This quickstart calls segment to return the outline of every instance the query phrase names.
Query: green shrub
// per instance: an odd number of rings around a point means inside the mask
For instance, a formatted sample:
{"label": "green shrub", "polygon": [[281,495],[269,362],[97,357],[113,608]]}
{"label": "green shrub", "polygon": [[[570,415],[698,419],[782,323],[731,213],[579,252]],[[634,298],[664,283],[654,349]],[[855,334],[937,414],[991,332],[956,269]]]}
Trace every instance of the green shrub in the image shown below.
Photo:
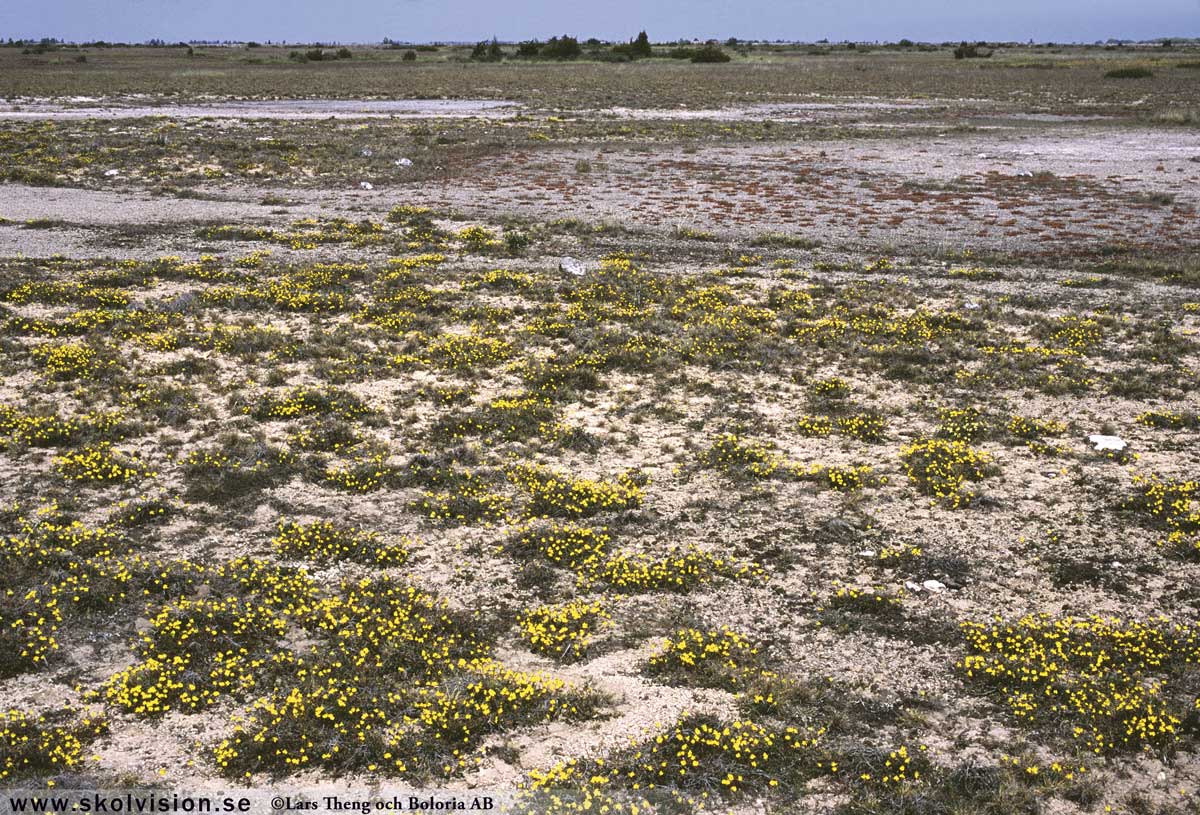
{"label": "green shrub", "polygon": [[1148,68],[1140,66],[1113,69],[1106,72],[1104,77],[1112,79],[1136,79],[1149,78],[1154,75],[1152,70]]}
{"label": "green shrub", "polygon": [[725,51],[715,44],[710,43],[695,51],[690,57],[690,61],[694,63],[724,63],[728,62],[732,59]]}

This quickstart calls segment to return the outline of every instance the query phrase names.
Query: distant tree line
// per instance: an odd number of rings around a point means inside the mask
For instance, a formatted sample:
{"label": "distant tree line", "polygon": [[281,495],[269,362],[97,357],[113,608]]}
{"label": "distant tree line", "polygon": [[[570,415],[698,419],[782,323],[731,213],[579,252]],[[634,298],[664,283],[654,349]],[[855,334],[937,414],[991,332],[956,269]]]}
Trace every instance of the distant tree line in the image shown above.
{"label": "distant tree line", "polygon": [[609,45],[593,37],[581,44],[576,37],[568,35],[555,36],[546,41],[530,40],[517,43],[514,51],[507,52],[497,39],[476,43],[469,59],[481,62],[498,62],[505,59],[569,61],[584,57],[606,61],[630,61],[658,57],[689,60],[693,62],[728,62],[731,58],[715,40],[701,45],[681,44],[655,51],[647,34],[644,30],[628,42]]}

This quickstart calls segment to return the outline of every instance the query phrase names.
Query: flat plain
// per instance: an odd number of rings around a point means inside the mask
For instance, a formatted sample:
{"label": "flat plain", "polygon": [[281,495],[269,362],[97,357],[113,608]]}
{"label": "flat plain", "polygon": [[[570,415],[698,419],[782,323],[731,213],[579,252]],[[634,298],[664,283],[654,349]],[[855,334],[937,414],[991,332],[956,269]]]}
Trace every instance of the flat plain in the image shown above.
{"label": "flat plain", "polygon": [[498,791],[516,812],[1193,813],[1200,811],[1200,395],[1200,50],[1186,47],[1004,47],[986,59],[954,59],[949,49],[739,45],[720,66],[673,60],[469,63],[466,49],[355,48],[350,59],[299,62],[283,47],[0,48],[0,559],[0,786],[221,788],[276,784]]}

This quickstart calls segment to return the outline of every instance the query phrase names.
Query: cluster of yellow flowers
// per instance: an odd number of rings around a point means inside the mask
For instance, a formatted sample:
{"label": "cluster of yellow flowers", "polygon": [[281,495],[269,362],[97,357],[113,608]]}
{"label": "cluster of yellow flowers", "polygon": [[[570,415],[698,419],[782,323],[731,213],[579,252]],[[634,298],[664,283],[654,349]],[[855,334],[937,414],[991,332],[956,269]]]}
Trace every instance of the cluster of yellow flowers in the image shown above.
{"label": "cluster of yellow flowers", "polygon": [[493,485],[484,476],[469,470],[452,470],[435,478],[436,485],[444,488],[423,491],[422,496],[414,501],[413,508],[428,518],[459,525],[480,521],[490,524],[507,518],[509,499],[493,490]]}
{"label": "cluster of yellow flowers", "polygon": [[363,246],[382,243],[387,237],[386,229],[382,224],[369,221],[354,222],[343,218],[334,218],[322,220],[307,218],[295,221],[287,231],[274,230],[266,227],[251,227],[240,225],[223,225],[206,227],[200,230],[199,237],[209,240],[263,241],[284,245],[297,250],[315,249],[320,244],[347,243],[357,246]]}
{"label": "cluster of yellow flowers", "polygon": [[886,483],[886,477],[875,477],[874,468],[869,465],[847,466],[812,465],[803,473],[831,489],[838,492],[857,492],[868,486]]}
{"label": "cluster of yellow flowers", "polygon": [[544,525],[538,528],[522,530],[512,547],[520,554],[534,553],[557,565],[582,575],[597,573],[608,558],[611,537],[606,530],[589,528],[570,523]]}
{"label": "cluster of yellow flowers", "polygon": [[705,631],[692,628],[681,629],[668,638],[649,658],[646,667],[649,675],[665,679],[672,684],[733,689],[741,688],[750,682],[771,675],[761,669],[758,649],[742,635],[727,627],[714,631]]}
{"label": "cluster of yellow flowers", "polygon": [[84,378],[92,376],[99,372],[106,364],[93,347],[80,343],[46,343],[34,347],[31,353],[35,360],[40,363],[51,377],[64,380]]}
{"label": "cluster of yellow flowers", "polygon": [[742,303],[737,291],[727,285],[688,287],[670,306],[668,314],[682,323],[685,335],[677,349],[686,357],[713,358],[742,354],[750,343],[776,334],[777,314],[770,309]]}
{"label": "cluster of yellow flowers", "polygon": [[154,716],[173,710],[201,710],[209,707],[225,696],[241,696],[253,688],[268,671],[270,664],[291,661],[290,651],[269,653],[265,646],[283,635],[287,626],[286,619],[267,605],[236,597],[219,599],[182,599],[163,608],[133,648],[140,662],[111,676],[105,689],[105,697],[110,703],[141,716]]}
{"label": "cluster of yellow flowers", "polygon": [[1168,535],[1158,543],[1191,550],[1195,554],[1200,554],[1200,480],[1166,481],[1155,475],[1139,476],[1134,477],[1134,485],[1139,491],[1137,497],[1128,504],[1146,513],[1165,527]]}
{"label": "cluster of yellow flowers", "polygon": [[407,560],[411,541],[384,542],[378,534],[355,527],[342,526],[329,521],[315,521],[306,524],[280,521],[272,543],[285,556],[300,557],[322,563],[350,560],[386,566],[401,565]]}
{"label": "cluster of yellow flowers", "polygon": [[[727,724],[708,717],[686,717],[667,732],[640,743],[632,740],[629,749],[611,759],[572,760],[530,773],[530,786],[534,791],[582,787],[587,800],[599,800],[601,812],[621,793],[641,795],[668,795],[665,804],[692,812],[740,794],[764,793],[778,786],[783,773],[794,773],[796,764],[815,767],[824,730],[803,731],[792,726],[776,729],[751,721],[736,720]],[[628,812],[657,810],[634,803]],[[577,807],[559,811],[587,811],[582,801]]]}
{"label": "cluster of yellow flowers", "polygon": [[500,290],[519,291],[526,290],[533,286],[534,282],[533,276],[524,272],[517,272],[505,269],[496,269],[483,272],[470,274],[463,280],[462,288],[469,291],[483,288]]}
{"label": "cluster of yellow flowers", "polygon": [[254,449],[248,451],[228,450],[223,448],[190,450],[182,459],[190,488],[213,494],[233,492],[259,485],[263,479],[270,477],[282,466],[292,462],[293,454],[262,444],[256,444]]}
{"label": "cluster of yellow flowers", "polygon": [[12,316],[5,323],[5,328],[15,333],[54,338],[80,335],[107,329],[117,338],[132,340],[144,345],[146,337],[152,333],[166,331],[177,318],[173,315],[141,309],[127,311],[122,308],[92,308],[76,310],[59,319],[49,319],[38,317]]}
{"label": "cluster of yellow flowers", "polygon": [[732,433],[723,433],[716,437],[709,449],[698,454],[701,465],[719,469],[728,475],[764,479],[779,476],[806,479],[838,492],[856,492],[867,486],[885,482],[874,477],[874,469],[868,465],[842,467],[817,464],[806,465],[789,461],[775,451],[771,445],[744,439]]}
{"label": "cluster of yellow flowers", "polygon": [[877,413],[869,412],[864,412],[840,417],[836,421],[837,428],[844,435],[863,441],[876,441],[883,438],[886,428],[886,420]]}
{"label": "cluster of yellow flowers", "polygon": [[888,751],[885,755],[879,756],[878,767],[872,767],[873,772],[865,770],[859,773],[857,780],[862,783],[874,785],[904,785],[917,782],[921,779],[921,767],[929,768],[929,763],[924,754],[928,747],[920,744],[914,756],[904,744],[896,749]]}
{"label": "cluster of yellow flowers", "polygon": [[143,477],[157,477],[157,472],[147,468],[145,464],[135,457],[114,450],[111,444],[106,441],[101,443],[65,453],[54,458],[54,466],[57,473],[64,478],[72,481],[105,482],[124,482]]}
{"label": "cluster of yellow flowers", "polygon": [[939,411],[940,422],[937,435],[957,442],[968,443],[976,441],[988,430],[988,425],[978,408],[972,407],[965,408],[944,408]]}
{"label": "cluster of yellow flowers", "polygon": [[881,587],[874,587],[866,589],[850,586],[841,586],[829,597],[824,606],[817,608],[821,613],[827,610],[879,616],[891,615],[900,611],[906,594],[903,590],[890,591]]}
{"label": "cluster of yellow flowers", "polygon": [[744,439],[733,433],[722,433],[717,436],[708,449],[699,455],[701,465],[721,470],[730,475],[742,475],[753,478],[763,479],[772,477],[779,469],[787,464],[786,460],[770,445]]}
{"label": "cluster of yellow flowers", "polygon": [[509,479],[530,496],[526,512],[529,517],[551,517],[584,518],[603,512],[641,506],[644,491],[631,474],[623,473],[614,481],[575,478],[550,469],[534,465],[519,465],[509,469],[507,473]]}
{"label": "cluster of yellow flowers", "polygon": [[987,476],[993,460],[991,455],[970,446],[965,441],[934,438],[923,438],[904,446],[901,451],[901,457],[905,464],[909,480],[923,493],[943,502],[952,508],[958,508],[970,502],[973,495],[963,490],[968,481],[979,481]]}
{"label": "cluster of yellow flowers", "polygon": [[1046,436],[1059,436],[1067,432],[1068,428],[1065,423],[1054,420],[1044,420],[1016,415],[1013,415],[1005,427],[1009,433],[1022,439],[1033,440]]}
{"label": "cluster of yellow flowers", "polygon": [[952,335],[965,328],[965,320],[954,311],[929,312],[923,309],[908,313],[879,304],[872,307],[869,312],[853,312],[839,305],[831,313],[797,322],[790,332],[790,336],[801,343],[822,346],[837,342],[852,342],[858,340],[871,340],[869,350],[875,353],[883,353],[896,349],[921,346]]}
{"label": "cluster of yellow flowers", "polygon": [[1074,315],[1063,315],[1056,319],[1053,330],[1050,336],[1050,341],[1056,345],[1080,352],[1086,352],[1101,342],[1103,338],[1103,331],[1098,321],[1090,317],[1082,317]]}
{"label": "cluster of yellow flowers", "polygon": [[462,228],[455,237],[462,243],[465,250],[473,252],[485,252],[497,248],[501,243],[494,232],[484,226],[475,225]]}
{"label": "cluster of yellow flowers", "polygon": [[1102,617],[1056,619],[1044,614],[1027,616],[1010,623],[963,623],[969,654],[956,665],[967,679],[995,686],[1014,716],[1033,722],[1068,720],[1075,736],[1097,753],[1163,747],[1181,739],[1183,719],[1199,702],[1194,695],[1182,699],[1172,684],[1200,659],[1200,624],[1173,624],[1163,619],[1143,623]]}
{"label": "cluster of yellow flowers", "polygon": [[425,357],[436,366],[460,370],[502,362],[512,357],[515,352],[511,343],[501,338],[485,335],[477,330],[462,334],[443,334],[430,341],[425,348]]}
{"label": "cluster of yellow flowers", "polygon": [[255,405],[244,408],[244,412],[261,419],[289,419],[316,414],[337,416],[349,420],[357,420],[371,411],[359,397],[352,393],[333,387],[312,388],[297,387],[280,394],[264,394]]}
{"label": "cluster of yellow flowers", "polygon": [[1078,775],[1087,774],[1087,766],[1066,764],[1060,761],[1053,761],[1044,768],[1038,762],[1028,759],[1015,756],[1001,755],[999,764],[1003,767],[1010,768],[1015,771],[1019,770],[1026,779],[1037,779],[1045,777],[1070,781]]}
{"label": "cluster of yellow flowers", "polygon": [[12,708],[0,716],[0,781],[10,785],[23,778],[35,775],[58,775],[79,767],[84,761],[83,751],[86,745],[108,732],[108,723],[102,716],[78,715],[79,711],[68,708],[50,714],[32,715]]}
{"label": "cluster of yellow flowers", "polygon": [[639,553],[617,552],[602,563],[596,577],[618,591],[635,592],[662,589],[679,592],[685,592],[696,586],[720,577],[765,579],[765,573],[757,564],[741,563],[716,556],[693,547],[671,549],[659,557]]}
{"label": "cluster of yellow flowers", "polygon": [[204,327],[204,333],[197,339],[197,345],[202,348],[213,350],[223,354],[230,354],[245,357],[251,357],[264,351],[271,352],[283,346],[286,341],[286,335],[279,329],[271,326],[218,323]]}
{"label": "cluster of yellow flowers", "polygon": [[907,545],[901,545],[893,547],[882,547],[876,557],[879,564],[886,566],[897,566],[914,562],[922,556],[923,552],[922,547]]}
{"label": "cluster of yellow flowers", "polygon": [[[233,732],[214,749],[215,762],[227,774],[288,771],[312,767],[406,775],[453,775],[471,766],[471,752],[489,733],[526,723],[589,716],[598,697],[543,675],[512,670],[488,657],[486,645],[472,634],[466,620],[451,615],[445,602],[405,584],[384,580],[347,582],[338,594],[288,608],[283,611],[328,644],[313,650],[313,659],[299,658],[272,666],[286,674],[273,691],[254,702],[245,716],[235,717]],[[395,676],[404,675],[408,681],[397,685]]]}
{"label": "cluster of yellow flowers", "polygon": [[521,634],[535,652],[564,661],[582,658],[599,626],[611,618],[604,600],[590,600],[577,599],[560,604],[539,606],[525,611],[518,619]]}
{"label": "cluster of yellow flowers", "polygon": [[808,388],[808,395],[811,406],[821,414],[801,416],[796,422],[796,428],[803,435],[809,437],[822,437],[830,435],[835,429],[844,435],[863,441],[876,441],[882,438],[886,430],[887,423],[883,416],[873,411],[848,412],[851,406],[848,400],[852,391],[849,383],[841,377],[834,377],[814,381]]}
{"label": "cluster of yellow flowers", "polygon": [[332,288],[343,280],[326,281],[329,276],[326,270],[309,268],[304,270],[288,272],[276,278],[245,285],[224,285],[211,287],[204,290],[202,296],[205,303],[213,305],[226,305],[245,308],[261,306],[275,307],[287,311],[318,313],[330,313],[344,310],[349,305],[345,294]]}
{"label": "cluster of yellow flowers", "polygon": [[350,456],[347,461],[327,466],[324,472],[324,482],[349,492],[362,493],[372,492],[385,486],[397,476],[399,469],[387,462],[392,454],[387,450],[374,449],[371,445],[361,445],[365,448],[362,452]]}
{"label": "cluster of yellow flowers", "polygon": [[0,438],[33,446],[54,446],[72,443],[82,437],[95,437],[110,434],[119,426],[125,414],[121,410],[93,411],[80,415],[64,418],[55,413],[31,414],[9,405],[0,404]]}
{"label": "cluster of yellow flowers", "polygon": [[[356,320],[398,334],[408,330],[416,323],[420,314],[433,311],[436,297],[435,292],[421,285],[408,285],[394,286],[388,281],[380,284],[380,290],[361,307],[355,316]],[[396,274],[395,270],[391,270],[383,275]]]}
{"label": "cluster of yellow flowers", "polygon": [[755,564],[744,564],[718,557],[695,548],[673,549],[658,557],[636,552],[610,551],[611,538],[605,530],[596,530],[567,523],[549,525],[523,530],[510,547],[519,555],[536,554],[575,573],[581,585],[599,581],[621,592],[642,592],[662,589],[683,592],[720,577],[766,579],[763,570]]}
{"label": "cluster of yellow flowers", "polygon": [[429,217],[432,213],[432,209],[423,206],[413,205],[396,205],[388,212],[387,221],[397,223],[406,224]]}
{"label": "cluster of yellow flowers", "polygon": [[60,648],[57,638],[58,628],[63,619],[63,611],[56,592],[51,589],[31,589],[20,594],[8,589],[0,601],[0,644],[5,650],[0,659],[0,675],[13,675],[45,662],[50,655]]}
{"label": "cluster of yellow flowers", "polygon": [[797,429],[802,436],[809,437],[824,437],[830,435],[834,429],[834,420],[826,416],[801,416],[795,423]]}
{"label": "cluster of yellow flowers", "polygon": [[1153,428],[1178,429],[1184,429],[1200,427],[1200,415],[1191,411],[1180,412],[1151,410],[1138,415],[1135,420],[1139,424]]}
{"label": "cluster of yellow flowers", "polygon": [[21,283],[6,292],[2,299],[16,304],[39,303],[50,305],[72,303],[109,308],[123,308],[131,302],[131,297],[128,292],[118,288],[91,285],[77,280],[43,280]]}
{"label": "cluster of yellow flowers", "polygon": [[843,377],[830,377],[814,381],[808,388],[809,397],[816,404],[836,404],[848,399],[851,394],[851,386]]}
{"label": "cluster of yellow flowers", "polygon": [[479,409],[464,414],[454,413],[442,417],[435,423],[433,434],[457,441],[469,436],[483,436],[495,434],[507,440],[523,440],[552,430],[555,413],[551,400],[545,397],[527,393],[520,393],[495,398]]}

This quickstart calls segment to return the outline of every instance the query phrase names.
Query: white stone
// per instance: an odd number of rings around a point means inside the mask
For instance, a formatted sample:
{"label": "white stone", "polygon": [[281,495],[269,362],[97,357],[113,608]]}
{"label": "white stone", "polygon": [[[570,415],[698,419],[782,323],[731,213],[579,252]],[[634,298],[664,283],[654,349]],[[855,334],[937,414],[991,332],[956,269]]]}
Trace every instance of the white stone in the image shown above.
{"label": "white stone", "polygon": [[935,593],[939,593],[947,590],[947,586],[943,583],[939,581],[930,579],[923,582],[922,587],[926,590]]}
{"label": "white stone", "polygon": [[119,175],[120,171],[117,169],[109,169],[104,172],[105,177],[114,177]]}
{"label": "white stone", "polygon": [[1093,444],[1096,451],[1112,451],[1119,452],[1123,450],[1127,447],[1127,443],[1119,437],[1115,436],[1099,434],[1092,434],[1088,436],[1088,441]]}
{"label": "white stone", "polygon": [[575,276],[583,276],[587,271],[587,267],[583,262],[571,257],[565,257],[560,261],[559,270]]}
{"label": "white stone", "polygon": [[370,182],[362,181],[359,185],[361,189],[366,190],[372,190],[374,185]]}
{"label": "white stone", "polygon": [[395,160],[395,165],[403,167],[407,167],[412,166],[413,162],[409,158],[403,157]]}

